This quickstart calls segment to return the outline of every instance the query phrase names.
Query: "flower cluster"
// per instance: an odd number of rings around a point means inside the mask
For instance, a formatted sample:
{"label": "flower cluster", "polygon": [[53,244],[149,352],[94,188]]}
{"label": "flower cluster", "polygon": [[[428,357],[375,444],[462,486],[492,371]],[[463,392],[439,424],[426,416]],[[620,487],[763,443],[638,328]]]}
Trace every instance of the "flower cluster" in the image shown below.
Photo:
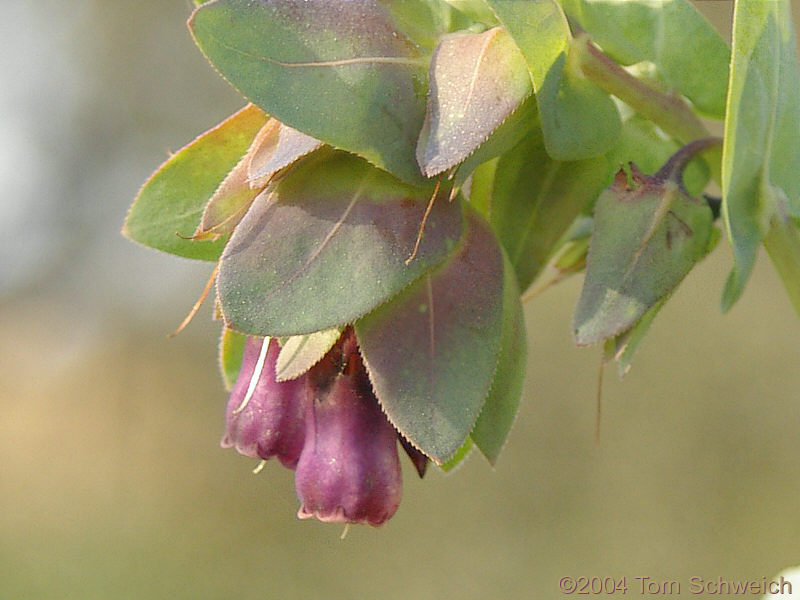
{"label": "flower cluster", "polygon": [[301,377],[287,381],[276,381],[276,363],[280,349],[276,339],[249,336],[246,340],[241,368],[227,405],[225,434],[220,445],[234,447],[243,455],[266,460],[275,457],[286,467],[295,470],[295,488],[300,504],[298,516],[304,519],[313,517],[325,522],[362,523],[379,526],[395,513],[401,498],[401,474],[397,448],[398,437],[422,476],[428,459],[402,440],[383,412],[373,391],[357,347],[355,336],[351,328],[347,328],[333,347],[319,362]]}

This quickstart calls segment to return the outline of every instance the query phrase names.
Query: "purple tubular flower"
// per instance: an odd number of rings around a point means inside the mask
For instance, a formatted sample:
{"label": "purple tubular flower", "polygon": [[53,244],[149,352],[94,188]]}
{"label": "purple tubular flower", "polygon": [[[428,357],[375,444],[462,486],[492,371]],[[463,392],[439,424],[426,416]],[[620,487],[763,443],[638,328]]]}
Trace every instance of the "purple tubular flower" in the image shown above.
{"label": "purple tubular flower", "polygon": [[305,434],[304,417],[308,387],[304,377],[284,382],[275,382],[275,365],[279,351],[278,342],[272,338],[246,337],[241,368],[229,398],[226,411],[226,432],[220,443],[223,448],[235,447],[238,452],[249,457],[267,459],[275,456],[288,468],[295,468],[303,447]]}
{"label": "purple tubular flower", "polygon": [[324,522],[363,523],[379,526],[394,514],[400,502],[402,484],[397,448],[397,433],[380,408],[352,339],[351,343],[345,340],[343,346],[343,371],[334,374],[332,380],[319,380],[312,385],[312,398],[306,405],[306,439],[295,474],[295,489],[301,505],[297,516],[302,519],[314,517]]}

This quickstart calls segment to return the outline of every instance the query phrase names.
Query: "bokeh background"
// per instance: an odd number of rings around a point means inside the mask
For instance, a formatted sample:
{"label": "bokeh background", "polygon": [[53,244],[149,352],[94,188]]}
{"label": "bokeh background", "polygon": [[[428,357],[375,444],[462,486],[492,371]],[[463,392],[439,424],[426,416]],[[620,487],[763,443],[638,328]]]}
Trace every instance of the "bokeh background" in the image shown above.
{"label": "bokeh background", "polygon": [[[599,350],[573,348],[569,321],[581,281],[566,282],[525,305],[530,352],[523,404],[505,451],[494,470],[477,454],[449,476],[434,469],[420,482],[406,463],[404,500],[396,516],[382,529],[355,527],[340,541],[341,527],[297,520],[291,473],[271,463],[259,476],[250,474],[255,463],[218,447],[226,396],[216,371],[217,324],[206,307],[180,337],[166,340],[199,294],[211,267],[137,247],[117,234],[128,206],[144,179],[166,156],[243,104],[195,50],[183,23],[191,6],[182,0],[2,2],[0,70],[0,404],[0,599],[419,598],[561,598],[557,585],[560,576],[627,576],[630,596],[640,597],[637,577],[677,580],[689,598],[688,577],[762,578],[800,563],[800,326],[767,259],[762,256],[744,297],[726,316],[719,315],[719,296],[732,259],[725,243],[692,273],[658,317],[629,375],[621,382],[607,369],[600,444],[593,442]],[[704,1],[697,4],[729,36],[731,2]],[[800,24],[800,2],[793,5]]]}

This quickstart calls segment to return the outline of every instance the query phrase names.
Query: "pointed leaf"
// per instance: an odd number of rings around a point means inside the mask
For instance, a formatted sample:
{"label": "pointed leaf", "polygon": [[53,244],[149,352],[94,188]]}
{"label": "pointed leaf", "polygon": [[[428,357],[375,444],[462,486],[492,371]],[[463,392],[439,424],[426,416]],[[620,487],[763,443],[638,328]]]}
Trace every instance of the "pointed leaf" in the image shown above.
{"label": "pointed leaf", "polygon": [[245,335],[223,326],[219,348],[219,365],[226,391],[231,390],[237,378],[240,368],[244,351]]}
{"label": "pointed leaf", "polygon": [[276,126],[270,130],[268,139],[263,142],[249,158],[247,166],[247,175],[249,184],[253,187],[261,187],[267,185],[279,171],[293,164],[302,157],[321,147],[323,143],[316,139],[281,123],[276,122]]}
{"label": "pointed leaf", "polygon": [[428,74],[427,114],[417,148],[417,160],[425,175],[433,176],[461,162],[479,146],[523,101],[532,91],[530,79],[524,59],[511,38],[502,28],[497,27],[481,33],[456,33],[444,36],[432,57]]}
{"label": "pointed leaf", "polygon": [[611,98],[582,75],[577,67],[567,60],[571,37],[568,22],[556,0],[486,0],[515,41],[525,58],[533,81],[545,143],[548,153],[557,160],[577,160],[597,156],[609,150],[617,140],[621,125],[619,114]]}
{"label": "pointed leaf", "polygon": [[499,358],[503,311],[503,268],[501,251],[488,225],[473,210],[467,210],[466,231],[458,248],[443,264],[354,325],[362,355],[377,396],[390,420],[401,433],[439,465],[445,462],[459,449],[473,428],[489,391]]}
{"label": "pointed leaf", "polygon": [[422,181],[414,158],[414,150],[424,115],[425,61],[413,43],[400,32],[384,9],[374,0],[365,0],[355,3],[345,0],[214,0],[196,9],[189,22],[197,44],[222,75],[247,97],[282,122],[324,142],[361,155],[375,164],[410,182]]}
{"label": "pointed leaf", "polygon": [[671,0],[660,2],[649,0],[561,0],[565,12],[601,46],[604,52],[621,64],[628,65],[645,61],[651,62],[668,88],[674,89],[691,100],[704,115],[719,119],[724,118],[730,48],[717,31],[688,0]]}
{"label": "pointed leaf", "polygon": [[521,289],[526,289],[541,271],[556,249],[556,245],[580,212],[598,197],[608,182],[612,167],[604,157],[566,162],[553,160],[546,151],[540,130],[535,130],[513,150],[501,157],[496,168],[491,200],[490,221],[507,252],[517,275]]}
{"label": "pointed leaf", "polygon": [[290,337],[282,346],[276,362],[276,381],[284,381],[294,379],[302,375],[321,360],[324,356],[333,346],[342,333],[339,329],[330,329],[310,334]]}
{"label": "pointed leaf", "polygon": [[505,253],[503,253],[504,282],[503,287],[503,317],[499,359],[488,396],[470,437],[489,462],[494,465],[504,445],[516,416],[524,381],[527,349],[526,344],[525,326],[519,294],[519,290],[513,268]]}
{"label": "pointed leaf", "polygon": [[218,280],[218,292],[225,323],[238,330],[256,335],[282,336],[310,333],[350,323],[389,299],[447,256],[461,235],[462,221],[458,204],[442,198],[435,201],[427,221],[417,254],[409,264],[404,263],[412,253],[426,206],[430,197],[430,190],[408,186],[350,154],[339,152],[323,159],[303,162],[277,184],[269,198],[259,196],[234,232],[221,258]]}
{"label": "pointed leaf", "polygon": [[443,472],[448,473],[452,471],[462,463],[470,454],[473,447],[473,443],[471,438],[467,437],[463,444],[459,448],[447,461],[438,466]]}
{"label": "pointed leaf", "polygon": [[252,105],[248,105],[186,146],[164,163],[148,180],[141,189],[128,214],[122,231],[127,237],[144,245],[166,252],[189,258],[214,261],[218,258],[224,242],[192,241],[188,239],[198,224],[205,205],[230,170],[236,165],[267,118],[262,111]]}
{"label": "pointed leaf", "polygon": [[[773,216],[780,213],[796,217],[800,215],[800,171],[797,167],[800,150],[800,76],[789,2],[782,0],[771,2],[738,2],[734,14],[733,53],[724,140],[722,173],[723,216],[735,260],[735,266],[728,279],[723,297],[723,309],[729,309],[741,294],[754,264],[759,242],[771,226]],[[800,277],[798,273],[787,272],[784,279]],[[781,249],[773,247],[770,256],[782,254]],[[788,266],[792,262],[781,261],[780,266]],[[788,239],[779,236],[770,240]]]}
{"label": "pointed leaf", "polygon": [[576,342],[581,345],[598,342],[619,334],[633,326],[646,311],[674,289],[695,263],[707,252],[713,217],[708,205],[687,195],[672,180],[662,182],[633,170],[632,188],[628,189],[625,173],[620,170],[611,186],[597,200],[594,215],[594,230],[590,244],[584,283],[575,313],[574,324]]}

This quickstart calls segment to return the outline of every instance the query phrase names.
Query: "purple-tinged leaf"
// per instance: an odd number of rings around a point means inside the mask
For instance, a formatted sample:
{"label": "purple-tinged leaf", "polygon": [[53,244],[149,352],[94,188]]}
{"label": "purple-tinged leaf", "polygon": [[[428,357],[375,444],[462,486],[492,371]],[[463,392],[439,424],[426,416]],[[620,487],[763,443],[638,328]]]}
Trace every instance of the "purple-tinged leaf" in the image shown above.
{"label": "purple-tinged leaf", "polygon": [[498,365],[494,375],[489,393],[482,410],[470,435],[474,443],[491,464],[494,465],[504,445],[516,416],[524,381],[527,349],[524,320],[518,287],[513,267],[504,252],[503,259],[503,316]]}
{"label": "purple-tinged leaf", "polygon": [[276,121],[275,126],[270,132],[269,138],[265,140],[249,158],[247,169],[247,177],[251,187],[262,187],[268,184],[276,175],[280,171],[293,164],[298,160],[323,145],[321,141]]}
{"label": "purple-tinged leaf", "polygon": [[230,234],[243,216],[249,206],[261,190],[250,185],[248,178],[249,165],[253,156],[257,154],[265,144],[271,145],[271,139],[276,137],[276,131],[279,123],[273,119],[269,119],[254,138],[246,153],[220,184],[204,208],[200,223],[194,233],[193,240],[216,239],[221,235]]}
{"label": "purple-tinged leaf", "polygon": [[256,335],[284,336],[310,333],[350,323],[382,304],[447,257],[462,233],[462,219],[459,205],[442,197],[433,203],[416,256],[408,265],[431,191],[407,185],[353,155],[339,152],[319,160],[304,161],[278,182],[269,198],[259,196],[234,232],[220,260],[218,291],[223,316],[229,327]]}
{"label": "purple-tinged leaf", "polygon": [[426,117],[417,147],[417,159],[425,175],[433,176],[461,162],[475,150],[532,92],[531,82],[524,58],[509,35],[500,26],[481,33],[456,33],[444,36],[433,55],[429,66],[427,108]]}
{"label": "purple-tinged leaf", "polygon": [[467,209],[466,230],[460,245],[441,266],[425,275],[390,301],[356,322],[354,326],[363,358],[376,394],[389,418],[398,430],[416,446],[438,464],[444,463],[458,450],[472,430],[489,392],[500,354],[503,317],[503,261],[500,248],[489,226],[472,209]]}

